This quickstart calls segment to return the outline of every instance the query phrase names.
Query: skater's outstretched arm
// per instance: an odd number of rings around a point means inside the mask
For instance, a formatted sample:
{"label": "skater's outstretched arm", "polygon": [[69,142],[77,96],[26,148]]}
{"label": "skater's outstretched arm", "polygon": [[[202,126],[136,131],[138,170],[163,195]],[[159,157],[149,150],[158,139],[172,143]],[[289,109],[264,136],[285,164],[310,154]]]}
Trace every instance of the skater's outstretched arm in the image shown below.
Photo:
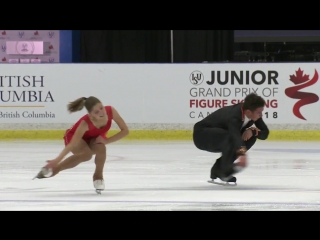
{"label": "skater's outstretched arm", "polygon": [[67,154],[69,154],[72,150],[79,142],[82,138],[84,134],[88,129],[88,124],[84,121],[82,121],[77,128],[70,142],[61,152],[55,159],[51,161],[51,164],[57,164],[61,162]]}
{"label": "skater's outstretched arm", "polygon": [[112,111],[113,119],[116,123],[120,129],[120,130],[121,131],[114,135],[109,138],[103,140],[104,145],[105,144],[109,144],[113,142],[117,141],[123,138],[129,134],[129,130],[127,126],[127,125],[118,112],[114,107],[112,107]]}

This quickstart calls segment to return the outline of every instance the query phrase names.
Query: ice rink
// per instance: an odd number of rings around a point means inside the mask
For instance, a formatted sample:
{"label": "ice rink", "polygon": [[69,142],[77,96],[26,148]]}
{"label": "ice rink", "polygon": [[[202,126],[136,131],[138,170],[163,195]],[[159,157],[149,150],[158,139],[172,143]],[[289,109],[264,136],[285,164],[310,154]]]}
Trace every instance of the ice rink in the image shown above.
{"label": "ice rink", "polygon": [[221,186],[208,183],[210,168],[219,154],[212,154],[198,150],[191,142],[144,142],[122,141],[108,145],[108,157],[104,173],[106,189],[101,195],[96,194],[93,187],[92,176],[95,167],[93,159],[74,168],[63,172],[53,178],[38,180],[31,180],[45,163],[45,160],[54,158],[63,148],[63,141],[45,142],[32,142],[15,141],[11,142],[0,142],[0,210],[89,210],[93,211],[106,210],[128,210],[132,211],[147,210],[166,211],[199,210],[213,211],[230,210],[234,211],[255,210],[269,211],[278,210],[320,210],[320,142],[281,142],[259,141],[249,152],[249,167],[242,172],[236,175],[238,186],[234,187]]}

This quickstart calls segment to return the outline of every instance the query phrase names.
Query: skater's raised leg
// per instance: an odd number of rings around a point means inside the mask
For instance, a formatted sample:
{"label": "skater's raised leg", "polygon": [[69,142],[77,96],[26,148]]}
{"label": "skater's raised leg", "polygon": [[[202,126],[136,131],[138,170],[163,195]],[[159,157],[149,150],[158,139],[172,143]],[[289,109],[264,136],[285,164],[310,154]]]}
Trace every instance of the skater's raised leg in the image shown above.
{"label": "skater's raised leg", "polygon": [[92,151],[88,145],[85,141],[81,139],[79,143],[72,151],[73,155],[70,156],[57,165],[57,167],[54,171],[53,177],[54,176],[60,172],[66,170],[66,169],[70,169],[75,167],[81,163],[84,162],[91,160],[93,155]]}

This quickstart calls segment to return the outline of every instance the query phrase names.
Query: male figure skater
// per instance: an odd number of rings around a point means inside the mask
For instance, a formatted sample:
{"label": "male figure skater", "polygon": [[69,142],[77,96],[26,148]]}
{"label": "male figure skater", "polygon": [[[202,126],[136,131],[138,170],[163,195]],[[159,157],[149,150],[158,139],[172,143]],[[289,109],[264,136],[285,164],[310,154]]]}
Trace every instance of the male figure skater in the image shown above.
{"label": "male figure skater", "polygon": [[227,106],[217,110],[205,118],[194,125],[193,140],[196,147],[201,150],[215,153],[222,152],[221,158],[217,159],[211,170],[210,178],[213,180],[208,182],[224,185],[236,185],[236,179],[233,175],[247,166],[247,152],[255,143],[257,139],[266,140],[269,134],[269,130],[262,118],[263,111],[265,106],[265,102],[263,98],[254,93],[252,93],[246,96],[243,103]]}

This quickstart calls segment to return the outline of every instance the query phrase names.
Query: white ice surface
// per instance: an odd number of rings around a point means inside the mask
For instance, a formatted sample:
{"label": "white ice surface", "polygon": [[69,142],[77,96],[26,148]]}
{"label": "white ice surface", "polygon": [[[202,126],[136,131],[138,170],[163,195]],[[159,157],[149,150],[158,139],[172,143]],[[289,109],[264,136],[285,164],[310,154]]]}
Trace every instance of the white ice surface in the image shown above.
{"label": "white ice surface", "polygon": [[238,187],[226,187],[207,183],[211,166],[219,155],[201,151],[195,148],[192,142],[129,142],[122,141],[108,145],[108,157],[104,173],[106,189],[100,196],[96,194],[93,187],[92,176],[95,167],[94,160],[84,163],[73,169],[69,169],[50,179],[31,180],[45,163],[45,160],[54,158],[63,149],[63,142],[0,142],[0,210],[127,210],[154,210],[158,211],[167,210],[211,210],[260,210],[264,211],[275,210],[320,210],[320,142],[281,142],[259,141],[249,152],[249,167],[237,175]]}

